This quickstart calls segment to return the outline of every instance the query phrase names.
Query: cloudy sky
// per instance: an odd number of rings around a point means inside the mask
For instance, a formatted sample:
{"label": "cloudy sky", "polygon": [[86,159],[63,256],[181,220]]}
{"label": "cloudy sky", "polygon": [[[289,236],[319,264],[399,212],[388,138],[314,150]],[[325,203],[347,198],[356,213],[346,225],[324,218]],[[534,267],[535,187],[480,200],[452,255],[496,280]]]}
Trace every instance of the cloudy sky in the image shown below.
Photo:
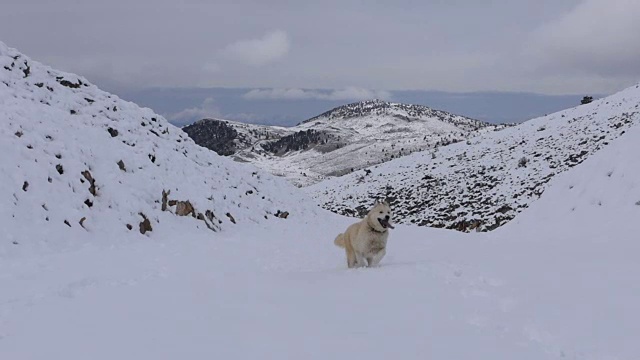
{"label": "cloudy sky", "polygon": [[[116,92],[130,92],[153,88],[244,88],[238,101],[292,101],[296,100],[347,101],[374,97],[393,98],[394,92],[404,90],[532,92],[550,95],[591,93],[608,94],[640,81],[640,0],[419,0],[373,1],[195,0],[174,1],[156,0],[120,0],[100,1],[66,0],[3,0],[0,13],[0,40],[36,59],[61,69],[81,74],[100,86]],[[211,97],[209,105],[201,101],[197,108],[213,107],[217,100]]]}

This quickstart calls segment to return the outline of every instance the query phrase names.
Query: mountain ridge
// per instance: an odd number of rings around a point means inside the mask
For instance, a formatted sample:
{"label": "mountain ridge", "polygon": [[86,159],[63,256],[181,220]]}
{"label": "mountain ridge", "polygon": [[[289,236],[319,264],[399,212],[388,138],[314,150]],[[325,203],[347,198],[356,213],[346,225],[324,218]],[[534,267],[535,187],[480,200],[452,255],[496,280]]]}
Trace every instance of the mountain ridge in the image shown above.
{"label": "mountain ridge", "polygon": [[640,122],[640,91],[637,85],[608,97],[583,105],[531,120],[498,132],[487,132],[468,141],[441,147],[436,151],[417,153],[339,178],[330,179],[304,189],[323,207],[343,215],[361,216],[367,203],[375,198],[388,197],[395,207],[400,222],[465,231],[477,230],[488,231],[507,223],[541,195],[550,179],[580,163]]}
{"label": "mountain ridge", "polygon": [[[371,99],[347,104],[336,107],[299,123],[297,126],[322,119],[349,119],[371,115],[375,112],[375,115],[385,115],[398,116],[399,119],[408,119],[426,117],[436,117],[467,130],[475,130],[487,126],[496,125],[449,112],[432,108],[424,105],[394,102],[377,99]],[[393,110],[405,112],[405,116],[394,114]]]}
{"label": "mountain ridge", "polygon": [[[277,175],[285,177],[298,186],[306,186],[333,176],[338,176],[416,152],[465,140],[485,131],[499,130],[510,125],[491,124],[419,105],[393,103],[377,99],[358,102],[339,106],[302,122],[294,127],[272,127],[264,125],[254,125],[219,119],[204,119],[182,128],[199,144],[243,162],[250,162]],[[225,133],[223,141],[216,140]]]}

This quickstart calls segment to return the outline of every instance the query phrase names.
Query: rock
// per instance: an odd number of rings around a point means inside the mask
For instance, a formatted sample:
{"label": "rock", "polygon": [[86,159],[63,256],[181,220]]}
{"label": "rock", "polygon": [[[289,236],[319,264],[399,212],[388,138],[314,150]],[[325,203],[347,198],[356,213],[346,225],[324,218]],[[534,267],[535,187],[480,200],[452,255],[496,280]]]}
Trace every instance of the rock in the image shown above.
{"label": "rock", "polygon": [[236,224],[236,220],[235,219],[230,213],[226,213],[226,215],[230,220],[233,224]]}
{"label": "rock", "polygon": [[117,163],[118,166],[120,170],[124,171],[125,172],[126,172],[126,168],[124,163],[123,160],[119,160]]}
{"label": "rock", "polygon": [[29,183],[26,181],[24,181],[22,188],[22,190],[26,192],[29,186]]}
{"label": "rock", "polygon": [[107,129],[108,131],[112,138],[113,137],[117,137],[119,133],[117,129],[114,129],[110,127]]}
{"label": "rock", "polygon": [[507,205],[504,205],[495,211],[504,214],[510,211],[514,210],[514,209]]}
{"label": "rock", "polygon": [[89,191],[93,196],[97,196],[97,190],[95,184],[95,180],[92,176],[89,170],[86,170],[81,173],[84,177],[90,184]]}
{"label": "rock", "polygon": [[175,214],[179,216],[185,216],[190,215],[194,217],[196,217],[196,213],[194,208],[192,204],[188,201],[178,201],[176,204],[176,209]]}
{"label": "rock", "polygon": [[518,162],[518,166],[519,168],[522,167],[526,167],[528,162],[528,159],[526,157],[522,157]]}
{"label": "rock", "polygon": [[170,190],[168,191],[163,190],[162,193],[162,202],[161,209],[162,211],[166,211],[168,207],[168,195],[170,194]]}
{"label": "rock", "polygon": [[141,215],[143,219],[144,220],[139,223],[139,229],[140,233],[144,235],[146,232],[154,230],[152,228],[152,227],[151,223],[147,217],[142,213],[139,213],[140,217]]}
{"label": "rock", "polygon": [[[195,217],[199,220],[203,221],[208,228],[213,231],[217,231],[218,229],[214,222],[212,221],[213,215],[213,213],[209,210],[207,210],[205,214],[207,215],[203,215],[202,213],[198,213],[197,217]],[[209,214],[211,217],[208,222]]]}
{"label": "rock", "polygon": [[78,83],[73,83],[67,80],[62,79],[58,82],[63,86],[71,88],[79,88],[82,84],[83,83],[79,80],[78,79]]}

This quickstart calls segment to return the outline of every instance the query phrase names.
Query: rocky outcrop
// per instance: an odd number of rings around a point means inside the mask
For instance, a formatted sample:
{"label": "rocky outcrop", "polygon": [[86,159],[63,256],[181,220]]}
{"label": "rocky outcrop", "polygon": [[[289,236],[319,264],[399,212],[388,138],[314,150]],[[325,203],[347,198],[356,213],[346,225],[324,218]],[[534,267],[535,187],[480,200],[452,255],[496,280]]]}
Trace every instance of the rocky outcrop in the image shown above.
{"label": "rocky outcrop", "polygon": [[204,213],[198,212],[189,200],[182,201],[180,200],[169,200],[170,191],[163,190],[161,200],[161,211],[168,211],[178,216],[190,216],[205,223],[208,228],[213,231],[218,231],[221,222],[217,219],[212,210],[207,209]]}

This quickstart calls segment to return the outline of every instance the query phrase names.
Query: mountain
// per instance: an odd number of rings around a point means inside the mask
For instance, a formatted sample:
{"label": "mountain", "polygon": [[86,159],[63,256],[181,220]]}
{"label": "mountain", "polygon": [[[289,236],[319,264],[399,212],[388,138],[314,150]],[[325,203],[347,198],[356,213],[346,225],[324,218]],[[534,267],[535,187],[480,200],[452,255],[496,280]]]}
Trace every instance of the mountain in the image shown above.
{"label": "mountain", "polygon": [[258,223],[273,219],[275,214],[286,211],[294,218],[300,215],[293,186],[280,179],[250,166],[244,166],[196,145],[184,132],[153,112],[100,90],[82,77],[49,68],[0,43],[0,184],[0,224],[4,224],[0,252],[12,252],[32,246],[60,246],[81,238],[93,238],[107,234],[114,238],[136,238],[143,234],[153,237],[162,232],[178,229],[195,229],[219,231],[237,224]]}
{"label": "mountain", "polygon": [[467,141],[445,146],[433,151],[424,151],[339,178],[328,180],[305,189],[324,207],[343,215],[360,216],[375,197],[390,199],[400,222],[465,231],[477,230],[484,231],[495,229],[513,218],[544,192],[546,183],[556,175],[577,165],[621,135],[630,127],[640,122],[640,90],[635,86],[598,101],[525,122],[520,125],[497,132],[486,132]]}
{"label": "mountain", "polygon": [[[454,125],[463,130],[472,131],[485,127],[490,124],[479,121],[437,110],[421,105],[393,103],[377,99],[348,104],[337,107],[307,120],[303,121],[300,125],[315,122],[319,125],[327,121],[343,121],[351,119],[355,119],[356,123],[347,125],[358,129],[358,122],[362,122],[365,128],[370,127],[370,122],[367,122],[368,118],[378,119],[388,117],[403,120],[409,123],[415,121],[428,121],[435,119]],[[395,125],[392,121],[389,125]]]}
{"label": "mountain", "polygon": [[640,216],[640,128],[635,127],[581,164],[551,179],[546,193],[513,221],[493,232],[467,234],[449,230],[399,225],[390,235],[387,254],[378,268],[347,270],[343,251],[333,246],[333,236],[354,220],[325,213],[300,215],[296,221],[273,221],[250,223],[216,236],[196,231],[158,236],[107,248],[100,247],[100,241],[81,241],[70,251],[0,260],[1,359],[47,359],[53,354],[60,358],[105,360],[130,358],[151,359],[203,358],[220,359],[286,358],[335,359],[369,358],[436,359],[634,359],[640,351],[640,344],[635,341],[640,298],[636,279],[640,268],[636,221]]}
{"label": "mountain", "polygon": [[217,119],[204,119],[183,128],[197,143],[223,155],[228,155],[239,161],[252,163],[279,176],[283,176],[299,186],[306,186],[330,177],[339,176],[402,156],[455,142],[466,140],[481,133],[502,129],[507,125],[494,125],[422,106],[394,103],[378,100],[371,100],[340,106],[290,128],[253,125]]}
{"label": "mountain", "polygon": [[[468,233],[399,224],[390,234],[386,254],[379,267],[347,270],[344,251],[333,245],[333,238],[355,220],[323,210],[289,184],[246,164],[239,164],[197,146],[183,133],[152,112],[101,91],[81,77],[47,68],[0,43],[0,277],[0,359],[251,359],[255,358],[366,359],[637,359],[640,343],[636,341],[640,298],[636,277],[640,270],[637,220],[640,216],[640,127],[635,125],[638,89],[629,89],[605,101],[583,106],[525,126],[528,130],[507,129],[504,138],[492,133],[473,138],[471,142],[502,141],[522,131],[537,135],[549,131],[557,135],[546,146],[559,151],[569,144],[579,154],[583,145],[573,137],[591,136],[597,123],[612,134],[592,139],[602,149],[567,162],[566,171],[551,177],[542,196],[509,223],[489,233]],[[193,207],[198,216],[175,216]],[[171,190],[164,211],[162,191]],[[438,156],[462,144],[440,148]],[[379,166],[393,168],[397,160]]]}

